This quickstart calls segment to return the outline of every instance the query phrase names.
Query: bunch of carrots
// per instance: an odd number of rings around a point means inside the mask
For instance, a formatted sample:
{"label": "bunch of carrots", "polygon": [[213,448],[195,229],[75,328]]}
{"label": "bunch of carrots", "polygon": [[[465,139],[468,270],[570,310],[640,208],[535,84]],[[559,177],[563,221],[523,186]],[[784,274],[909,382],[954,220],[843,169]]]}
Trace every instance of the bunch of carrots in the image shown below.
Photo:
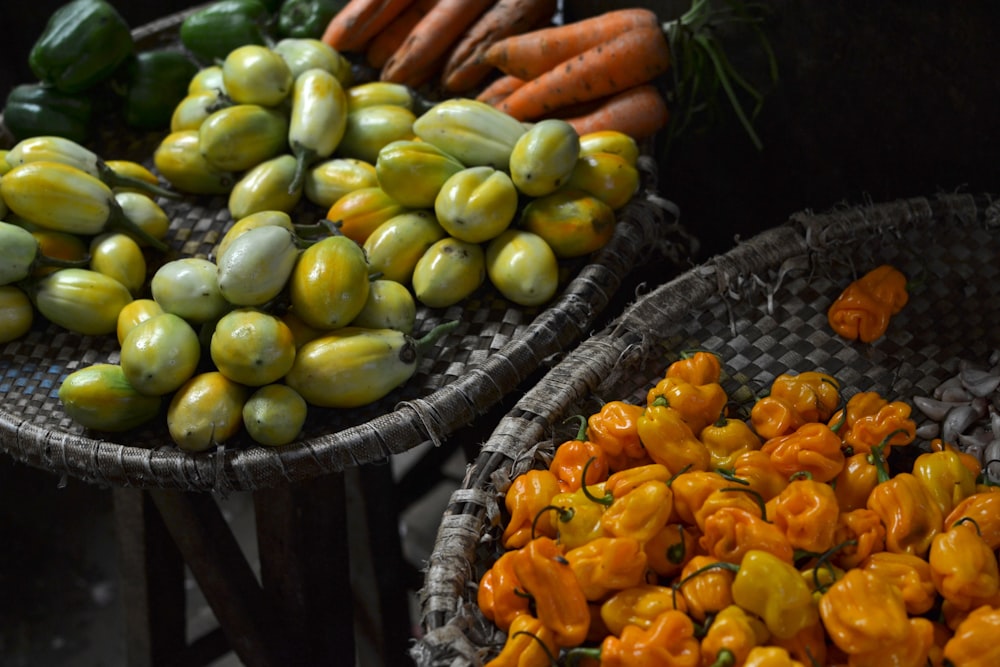
{"label": "bunch of carrots", "polygon": [[566,119],[582,134],[602,130],[617,130],[643,140],[664,128],[672,116],[678,129],[684,126],[696,110],[706,107],[700,97],[723,91],[755,145],[760,143],[739,98],[739,91],[750,95],[758,109],[762,96],[729,64],[714,32],[723,21],[757,22],[736,0],[717,8],[707,0],[694,0],[689,10],[675,20],[664,22],[651,10],[635,7],[614,9],[573,23],[553,24],[557,0],[350,0],[330,22],[321,39],[339,51],[363,54],[368,64],[379,70],[381,79],[415,87],[440,86],[446,94],[474,96],[525,122],[554,117]]}

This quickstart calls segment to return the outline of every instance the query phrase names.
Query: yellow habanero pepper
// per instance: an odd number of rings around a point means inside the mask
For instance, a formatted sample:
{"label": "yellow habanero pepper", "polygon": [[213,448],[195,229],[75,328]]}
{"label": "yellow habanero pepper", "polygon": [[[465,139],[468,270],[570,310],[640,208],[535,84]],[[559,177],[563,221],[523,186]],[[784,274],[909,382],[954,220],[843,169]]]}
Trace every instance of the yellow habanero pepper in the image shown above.
{"label": "yellow habanero pepper", "polygon": [[485,667],[544,667],[551,664],[551,656],[556,655],[559,649],[554,633],[539,619],[528,614],[523,614],[516,617],[511,625],[504,647],[496,657],[486,663]]}
{"label": "yellow habanero pepper", "polygon": [[740,606],[733,604],[723,609],[713,617],[701,641],[702,664],[711,666],[716,665],[736,665],[743,664],[751,649],[762,644],[770,637],[770,633],[761,619],[748,613]]}
{"label": "yellow habanero pepper", "polygon": [[745,421],[727,416],[723,413],[712,423],[704,427],[698,436],[709,452],[711,468],[731,469],[737,456],[745,452],[759,449],[763,443],[760,438]]}
{"label": "yellow habanero pepper", "polygon": [[669,482],[673,476],[670,470],[661,464],[651,463],[615,471],[610,475],[605,483],[605,490],[615,498],[620,498],[646,482],[650,481]]}
{"label": "yellow habanero pepper", "polygon": [[826,424],[819,422],[811,422],[803,425],[790,434],[769,439],[762,445],[761,450],[770,456],[778,471],[789,477],[800,472],[808,472],[815,481],[825,483],[835,479],[845,465],[845,455],[841,448],[842,443],[840,437]]}
{"label": "yellow habanero pepper", "polygon": [[722,411],[728,401],[728,396],[720,384],[716,382],[700,385],[695,385],[675,376],[665,376],[647,393],[647,407],[661,401],[679,412],[694,433],[699,433],[704,427],[713,422]]}
{"label": "yellow habanero pepper", "polygon": [[643,446],[638,433],[638,421],[645,407],[621,401],[609,401],[603,405],[599,411],[589,416],[587,425],[586,438],[604,451],[611,469],[618,471],[648,463],[651,459]]}
{"label": "yellow habanero pepper", "polygon": [[553,633],[555,643],[562,647],[576,646],[583,642],[589,630],[590,612],[585,594],[574,572],[558,544],[549,537],[537,537],[522,548],[514,552],[512,567],[525,592],[532,598],[537,618]]}
{"label": "yellow habanero pepper", "polygon": [[594,601],[602,599],[612,592],[621,590],[644,583],[645,579],[647,559],[641,543],[633,537],[600,537],[566,552],[565,558],[579,583],[587,600]]}
{"label": "yellow habanero pepper", "polygon": [[600,616],[611,635],[620,635],[627,625],[632,625],[647,628],[664,612],[670,610],[686,611],[686,603],[684,597],[678,594],[669,586],[647,583],[623,589],[612,594],[600,606]]}
{"label": "yellow habanero pepper", "polygon": [[840,510],[834,490],[829,484],[819,482],[811,478],[794,478],[778,496],[774,497],[766,503],[767,516],[786,536],[793,549],[816,553],[823,553],[834,545],[836,526]]}
{"label": "yellow habanero pepper", "polygon": [[672,511],[672,490],[665,481],[652,480],[643,483],[627,493],[613,500],[601,517],[601,523],[606,534],[616,537],[630,537],[636,539],[642,546],[666,525]]}
{"label": "yellow habanero pepper", "polygon": [[[743,667],[805,667],[805,663],[799,661],[792,658],[790,654],[786,649],[775,646],[759,646],[750,650],[747,655],[746,659],[743,663]],[[815,664],[823,664],[821,661]]]}
{"label": "yellow habanero pepper", "polygon": [[942,530],[944,524],[941,510],[919,479],[910,473],[899,473],[874,488],[869,496],[867,507],[877,513],[886,528],[886,550],[898,553],[910,553],[923,557],[928,551],[934,536]]}
{"label": "yellow habanero pepper", "polygon": [[554,497],[560,493],[558,481],[553,473],[548,470],[533,469],[515,477],[505,495],[505,506],[509,514],[502,538],[502,545],[508,549],[515,549],[523,546],[533,537],[532,532],[533,528],[538,534],[556,537],[556,531],[553,523],[547,521],[535,522],[538,513],[550,505]]}
{"label": "yellow habanero pepper", "polygon": [[757,615],[763,620],[769,632],[777,637],[790,638],[806,627],[819,622],[819,613],[811,591],[800,573],[793,565],[769,552],[753,549],[746,552],[740,562],[731,587],[733,602],[749,612]]}
{"label": "yellow habanero pepper", "polygon": [[1000,643],[996,639],[1000,634],[1000,608],[985,605],[972,611],[956,627],[953,636],[944,644],[943,657],[946,665],[953,667],[991,667],[1000,663]]}
{"label": "yellow habanero pepper", "polygon": [[694,385],[702,385],[719,382],[721,378],[721,364],[718,356],[711,352],[699,350],[692,353],[682,353],[681,358],[671,363],[665,373],[665,377],[675,377],[686,381]]}
{"label": "yellow habanero pepper", "polygon": [[710,463],[710,455],[704,444],[697,439],[692,428],[679,411],[667,405],[665,401],[657,399],[651,404],[647,406],[638,421],[638,430],[641,441],[654,462],[662,464],[676,474],[683,470],[701,471],[708,470]]}
{"label": "yellow habanero pepper", "polygon": [[874,573],[856,568],[848,570],[828,588],[819,601],[819,610],[821,618],[830,640],[839,648],[849,654],[870,652],[878,649],[884,645],[897,642],[906,637],[909,631],[908,617],[901,593],[890,581]]}
{"label": "yellow habanero pepper", "polygon": [[[548,509],[555,511],[550,523],[555,530],[558,542],[566,549],[571,549],[586,543],[591,540],[606,535],[600,520],[612,500],[611,496],[605,493],[603,483],[579,488],[577,491],[560,493],[554,496]],[[540,519],[537,523],[543,523]]]}
{"label": "yellow habanero pepper", "polygon": [[777,376],[772,382],[770,396],[787,400],[791,403],[795,411],[800,415],[804,422],[826,422],[832,415],[840,403],[840,384],[834,377],[825,373],[809,371],[796,374],[784,373]]}
{"label": "yellow habanero pepper", "polygon": [[915,616],[924,614],[932,609],[937,599],[937,592],[932,576],[932,568],[928,561],[915,555],[883,551],[871,554],[858,565],[861,569],[868,571],[889,581],[900,591],[908,615]]}
{"label": "yellow habanero pepper", "polygon": [[943,515],[948,515],[957,504],[976,491],[976,479],[972,471],[964,464],[956,450],[950,448],[918,455],[913,464],[912,472],[924,485],[941,509]]}
{"label": "yellow habanero pepper", "polygon": [[972,609],[984,603],[1000,591],[1000,574],[996,555],[983,539],[973,521],[959,521],[934,537],[927,558],[930,565],[931,575],[935,588],[946,601],[961,609]]}

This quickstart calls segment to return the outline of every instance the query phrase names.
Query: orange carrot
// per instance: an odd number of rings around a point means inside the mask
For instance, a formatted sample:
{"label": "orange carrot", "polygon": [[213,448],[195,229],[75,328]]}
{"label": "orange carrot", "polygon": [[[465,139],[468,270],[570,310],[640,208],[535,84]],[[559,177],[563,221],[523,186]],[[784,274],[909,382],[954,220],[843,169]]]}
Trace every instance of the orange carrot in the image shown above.
{"label": "orange carrot", "polygon": [[511,75],[502,75],[487,85],[476,97],[477,100],[491,105],[495,107],[512,92],[527,82],[525,80]]}
{"label": "orange carrot", "polygon": [[359,52],[363,50],[368,41],[381,31],[384,27],[411,4],[415,0],[348,0],[347,4],[331,19],[320,39],[338,51]]}
{"label": "orange carrot", "polygon": [[370,40],[366,48],[365,54],[366,62],[376,69],[380,69],[403,43],[413,28],[439,0],[415,0]]}
{"label": "orange carrot", "polygon": [[648,82],[667,71],[670,64],[670,48],[660,26],[627,30],[532,79],[515,91],[502,102],[499,108],[519,120],[532,120],[566,106],[611,95],[640,84]]}
{"label": "orange carrot", "polygon": [[380,79],[415,86],[431,65],[437,66],[461,36],[493,3],[487,0],[440,0],[420,21],[412,30],[402,45],[383,66]]}
{"label": "orange carrot", "polygon": [[478,86],[494,68],[482,58],[489,47],[501,39],[529,31],[542,21],[551,19],[557,8],[557,0],[500,0],[484,13],[457,43],[445,64],[442,79],[443,87],[450,92],[465,92]]}
{"label": "orange carrot", "polygon": [[638,27],[658,27],[660,23],[655,12],[642,8],[626,8],[610,11],[579,21],[541,29],[507,37],[490,46],[484,55],[485,62],[507,73],[526,79],[533,79],[554,68],[559,64],[617,35]]}
{"label": "orange carrot", "polygon": [[653,84],[641,84],[604,99],[592,112],[566,119],[576,130],[579,135],[604,130],[616,130],[629,135],[638,140],[650,137],[665,126],[669,118],[669,111],[665,100],[659,90]]}

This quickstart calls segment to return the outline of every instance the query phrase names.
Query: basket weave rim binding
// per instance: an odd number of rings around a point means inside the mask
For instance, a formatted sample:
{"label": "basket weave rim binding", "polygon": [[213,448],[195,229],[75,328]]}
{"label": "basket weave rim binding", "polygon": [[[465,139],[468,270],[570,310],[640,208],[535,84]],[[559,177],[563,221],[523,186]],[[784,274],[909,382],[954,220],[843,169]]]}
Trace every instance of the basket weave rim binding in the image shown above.
{"label": "basket weave rim binding", "polygon": [[[108,440],[106,434],[64,432],[10,405],[0,408],[0,449],[22,463],[96,484],[222,492],[260,489],[303,480],[366,463],[379,462],[428,442],[437,444],[460,427],[471,424],[553,359],[568,350],[588,332],[632,270],[656,257],[677,266],[693,252],[693,239],[680,227],[674,205],[656,194],[656,163],[645,155],[639,162],[643,190],[618,214],[619,223],[610,243],[585,261],[554,301],[538,310],[519,334],[504,342],[486,358],[459,364],[457,379],[422,396],[385,406],[384,412],[363,423],[302,439],[284,447],[223,448],[193,455],[171,447],[145,447],[138,443]],[[137,28],[133,33],[138,49],[176,45],[179,24],[198,7]],[[44,365],[47,359],[31,359]]]}
{"label": "basket weave rim binding", "polygon": [[[500,421],[469,468],[462,484],[451,496],[426,565],[424,583],[420,593],[422,635],[410,652],[418,665],[480,665],[487,650],[476,638],[498,632],[475,608],[476,560],[494,548],[487,545],[487,532],[500,521],[504,491],[515,477],[537,465],[538,454],[557,443],[561,422],[602,389],[635,382],[645,365],[664,356],[664,329],[698,311],[710,299],[742,292],[748,283],[758,283],[771,270],[779,283],[786,271],[807,268],[811,256],[850,248],[852,243],[934,223],[997,226],[1000,222],[1000,206],[989,196],[978,197],[965,194],[945,194],[849,208],[818,214],[806,210],[792,215],[786,223],[770,228],[668,281],[632,303],[617,318],[563,357],[535,386],[529,389]],[[778,289],[774,284],[765,286],[764,291]]]}

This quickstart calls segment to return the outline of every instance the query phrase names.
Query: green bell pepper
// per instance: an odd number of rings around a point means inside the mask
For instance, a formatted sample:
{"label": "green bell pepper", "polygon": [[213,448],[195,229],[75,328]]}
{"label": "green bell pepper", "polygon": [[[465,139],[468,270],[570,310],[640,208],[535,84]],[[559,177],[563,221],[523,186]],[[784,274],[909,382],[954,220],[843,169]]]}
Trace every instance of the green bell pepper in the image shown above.
{"label": "green bell pepper", "polygon": [[137,53],[129,62],[123,109],[125,123],[131,127],[142,129],[162,129],[168,127],[174,108],[186,96],[189,83],[199,68],[186,54],[176,50],[160,49]]}
{"label": "green bell pepper", "polygon": [[345,6],[344,0],[284,0],[278,14],[278,34],[283,37],[319,39],[332,18]]}
{"label": "green bell pepper", "polygon": [[86,90],[107,79],[134,50],[134,43],[128,24],[113,6],[104,0],[73,0],[55,11],[29,53],[29,66],[39,81],[50,84],[65,93],[76,93]]}
{"label": "green bell pepper", "polygon": [[13,136],[18,140],[41,135],[55,135],[81,143],[87,140],[91,132],[91,123],[94,113],[94,102],[89,94],[70,94],[62,92],[51,86],[39,83],[28,83],[15,86],[8,95],[3,112],[3,123]]}
{"label": "green bell pepper", "polygon": [[190,15],[182,22],[179,33],[182,44],[200,61],[211,64],[222,60],[234,49],[248,44],[264,45],[268,43],[268,27],[271,16],[266,6],[259,0],[219,0]]}

